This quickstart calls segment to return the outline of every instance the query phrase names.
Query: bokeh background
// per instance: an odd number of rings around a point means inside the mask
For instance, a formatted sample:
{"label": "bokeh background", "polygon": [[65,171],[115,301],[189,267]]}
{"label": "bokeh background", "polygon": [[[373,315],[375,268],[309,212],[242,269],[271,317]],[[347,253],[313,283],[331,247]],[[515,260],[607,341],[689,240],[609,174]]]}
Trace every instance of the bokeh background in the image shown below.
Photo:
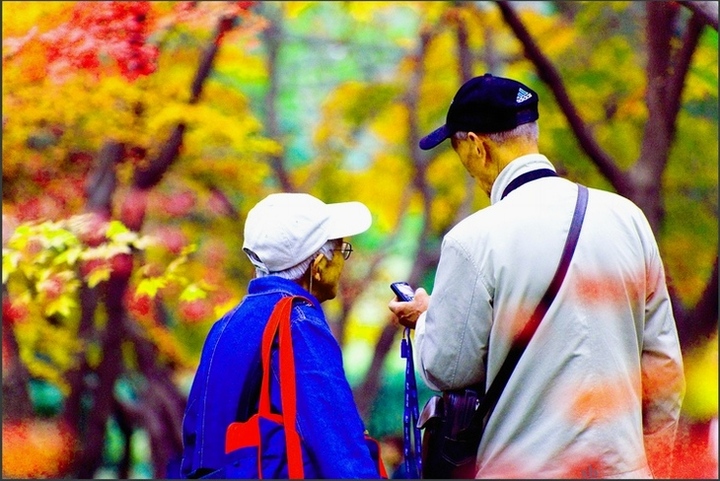
{"label": "bokeh background", "polygon": [[[717,478],[718,348],[718,10],[716,2],[337,2],[3,2],[2,7],[2,237],[3,241],[2,348],[2,473],[4,478],[163,478],[180,451],[182,413],[205,335],[214,321],[242,298],[253,268],[241,251],[243,223],[248,210],[267,194],[280,191],[310,192],[328,202],[362,200],[373,213],[372,229],[352,239],[355,251],[345,267],[339,297],[323,306],[343,352],[346,371],[370,434],[381,440],[389,472],[400,464],[405,364],[400,355],[400,331],[391,324],[387,304],[392,280],[405,280],[431,291],[442,235],[464,216],[489,204],[447,145],[426,153],[417,149],[418,138],[443,123],[447,107],[460,83],[486,71],[530,84],[540,95],[540,147],[564,176],[590,186],[617,191],[643,208],[656,234],[665,264],[685,359],[688,387],[675,454],[675,477]],[[420,403],[433,394],[420,383]]]}

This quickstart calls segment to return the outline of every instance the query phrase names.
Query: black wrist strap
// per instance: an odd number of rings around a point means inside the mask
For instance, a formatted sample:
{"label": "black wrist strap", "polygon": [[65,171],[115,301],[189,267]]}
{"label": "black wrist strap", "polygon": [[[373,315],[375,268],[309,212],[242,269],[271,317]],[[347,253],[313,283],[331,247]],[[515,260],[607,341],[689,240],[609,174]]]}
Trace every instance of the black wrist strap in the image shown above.
{"label": "black wrist strap", "polygon": [[472,433],[482,429],[483,425],[492,412],[515,367],[554,299],[565,277],[579,237],[586,210],[588,197],[588,189],[584,186],[578,184],[578,196],[570,228],[556,272],[547,290],[519,336],[512,345],[507,357],[498,372],[474,414],[471,423],[460,435],[469,438]]}

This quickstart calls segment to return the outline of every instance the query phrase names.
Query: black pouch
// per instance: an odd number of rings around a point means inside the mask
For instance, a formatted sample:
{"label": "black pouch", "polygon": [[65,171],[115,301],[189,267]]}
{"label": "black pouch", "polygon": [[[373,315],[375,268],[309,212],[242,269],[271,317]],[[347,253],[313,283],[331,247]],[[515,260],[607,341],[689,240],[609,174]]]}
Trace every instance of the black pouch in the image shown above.
{"label": "black pouch", "polygon": [[483,430],[469,431],[467,429],[480,403],[479,389],[466,388],[461,390],[445,391],[442,396],[434,396],[429,399],[419,417],[418,427],[424,430],[423,437],[422,462],[423,470],[422,477],[426,479],[463,479],[474,478],[477,452]]}

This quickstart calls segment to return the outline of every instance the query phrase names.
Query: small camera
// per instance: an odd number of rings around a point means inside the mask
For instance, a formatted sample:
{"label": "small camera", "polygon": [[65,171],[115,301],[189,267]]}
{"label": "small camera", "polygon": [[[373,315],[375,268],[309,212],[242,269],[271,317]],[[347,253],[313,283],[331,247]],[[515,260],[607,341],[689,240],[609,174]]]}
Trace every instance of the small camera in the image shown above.
{"label": "small camera", "polygon": [[414,299],[414,289],[406,282],[394,282],[390,286],[394,293],[395,293],[399,300],[406,302],[410,301]]}

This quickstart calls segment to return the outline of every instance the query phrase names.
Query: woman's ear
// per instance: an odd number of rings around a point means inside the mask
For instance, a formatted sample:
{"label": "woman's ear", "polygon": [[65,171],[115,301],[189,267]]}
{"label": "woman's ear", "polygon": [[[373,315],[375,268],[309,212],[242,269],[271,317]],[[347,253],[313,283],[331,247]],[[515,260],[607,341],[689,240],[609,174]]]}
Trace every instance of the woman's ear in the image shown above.
{"label": "woman's ear", "polygon": [[316,280],[321,280],[321,274],[327,264],[327,258],[322,254],[318,254],[313,261],[311,265],[311,269],[312,275]]}

